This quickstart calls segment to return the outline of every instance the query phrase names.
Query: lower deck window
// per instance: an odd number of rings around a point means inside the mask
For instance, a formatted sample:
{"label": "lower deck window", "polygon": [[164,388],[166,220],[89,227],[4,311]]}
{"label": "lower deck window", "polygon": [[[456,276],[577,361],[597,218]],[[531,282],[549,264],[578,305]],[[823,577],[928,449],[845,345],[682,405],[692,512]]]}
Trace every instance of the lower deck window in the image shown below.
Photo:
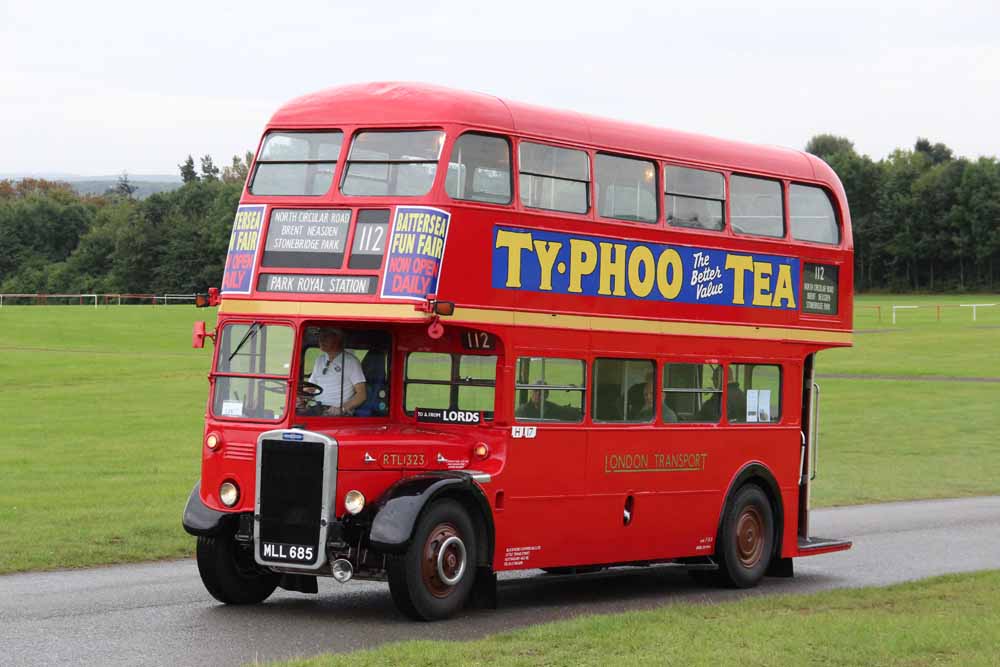
{"label": "lower deck window", "polygon": [[515,416],[518,421],[542,421],[578,423],[582,421],[585,391],[585,366],[582,360],[536,357],[521,357],[517,363],[517,374]]}
{"label": "lower deck window", "polygon": [[776,423],[780,421],[781,413],[781,367],[776,365],[748,364],[733,364],[729,367],[731,381],[727,388],[728,395],[727,402],[732,408],[728,416],[729,421],[735,423]]}
{"label": "lower deck window", "polygon": [[721,388],[722,366],[713,364],[683,363],[668,363],[664,366],[663,379],[663,420],[667,422],[718,423],[721,417],[722,386]]}
{"label": "lower deck window", "polygon": [[405,412],[411,416],[416,408],[434,408],[482,411],[486,419],[492,419],[494,407],[497,356],[438,353],[413,352],[408,355],[406,365]]}
{"label": "lower deck window", "polygon": [[594,363],[594,396],[593,419],[599,422],[651,422],[655,416],[654,387],[655,367],[653,361],[617,359],[597,359]]}

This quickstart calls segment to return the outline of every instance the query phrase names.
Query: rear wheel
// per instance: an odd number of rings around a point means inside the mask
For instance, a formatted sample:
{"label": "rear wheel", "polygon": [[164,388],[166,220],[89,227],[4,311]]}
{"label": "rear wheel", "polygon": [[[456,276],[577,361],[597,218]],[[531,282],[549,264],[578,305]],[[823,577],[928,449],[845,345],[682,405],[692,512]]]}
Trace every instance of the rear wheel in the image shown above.
{"label": "rear wheel", "polygon": [[727,507],[723,520],[716,554],[719,561],[718,575],[724,584],[739,588],[748,588],[757,585],[767,570],[771,560],[775,542],[775,533],[773,512],[769,499],[759,486],[748,484],[739,489]]}
{"label": "rear wheel", "polygon": [[458,502],[446,499],[434,502],[424,513],[418,522],[410,545],[405,553],[390,560],[388,572],[389,586],[394,602],[402,613],[417,620],[437,620],[449,617],[462,608],[468,598],[474,582],[476,545],[474,527],[468,514]]}
{"label": "rear wheel", "polygon": [[226,604],[253,604],[261,602],[271,595],[278,585],[279,575],[259,567],[253,560],[252,551],[241,547],[230,537],[199,537],[197,544],[197,562],[200,575],[205,587],[214,598]]}

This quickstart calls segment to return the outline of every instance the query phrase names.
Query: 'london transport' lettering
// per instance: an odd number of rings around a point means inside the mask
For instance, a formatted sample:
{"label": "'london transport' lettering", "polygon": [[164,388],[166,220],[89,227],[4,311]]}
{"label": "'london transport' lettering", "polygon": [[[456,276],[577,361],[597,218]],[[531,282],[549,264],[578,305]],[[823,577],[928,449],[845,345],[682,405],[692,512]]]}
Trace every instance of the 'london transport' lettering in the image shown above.
{"label": "'london transport' lettering", "polygon": [[690,452],[676,453],[609,453],[605,455],[604,473],[659,472],[691,472],[704,470],[707,462],[707,453],[694,453]]}

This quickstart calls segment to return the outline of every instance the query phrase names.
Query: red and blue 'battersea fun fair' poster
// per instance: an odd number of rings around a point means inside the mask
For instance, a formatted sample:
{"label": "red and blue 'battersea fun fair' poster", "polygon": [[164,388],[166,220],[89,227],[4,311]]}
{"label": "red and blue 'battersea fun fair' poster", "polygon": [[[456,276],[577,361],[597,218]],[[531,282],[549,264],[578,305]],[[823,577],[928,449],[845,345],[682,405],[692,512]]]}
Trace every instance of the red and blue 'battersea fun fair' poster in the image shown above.
{"label": "red and blue 'battersea fun fair' poster", "polygon": [[237,210],[233,225],[222,284],[222,292],[230,294],[250,294],[252,287],[253,274],[265,219],[267,205],[241,205]]}
{"label": "red and blue 'battersea fun fair' poster", "polygon": [[381,293],[382,298],[423,300],[427,295],[436,293],[438,281],[450,219],[450,213],[436,208],[419,206],[401,206],[396,209]]}

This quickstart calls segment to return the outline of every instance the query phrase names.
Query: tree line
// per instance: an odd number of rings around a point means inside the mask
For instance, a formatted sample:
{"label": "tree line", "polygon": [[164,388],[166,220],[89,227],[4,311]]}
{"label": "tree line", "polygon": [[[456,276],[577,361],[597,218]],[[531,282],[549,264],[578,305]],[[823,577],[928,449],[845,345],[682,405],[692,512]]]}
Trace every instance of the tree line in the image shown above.
{"label": "tree line", "polygon": [[69,184],[36,179],[0,181],[0,293],[182,293],[203,292],[208,286],[218,286],[222,276],[232,223],[252,156],[249,152],[245,157],[234,156],[232,164],[219,169],[208,155],[201,158],[200,171],[196,170],[191,156],[179,166],[184,185],[174,191],[157,193],[141,200],[134,198],[135,187],[124,173],[114,188],[99,196],[77,194]]}
{"label": "tree line", "polygon": [[911,151],[898,149],[879,162],[856,152],[851,141],[843,137],[825,134],[812,137],[805,150],[822,158],[836,171],[846,190],[851,212],[855,250],[855,282],[858,290],[925,291],[948,291],[995,290],[1000,269],[1000,165],[995,157],[983,157],[973,160],[956,156],[946,145],[919,138]]}
{"label": "tree line", "polygon": [[[183,183],[179,189],[136,200],[134,187],[123,173],[116,186],[102,195],[80,195],[67,184],[36,179],[0,181],[0,293],[199,293],[221,281],[232,221],[253,154],[248,153],[220,169],[208,154],[197,161],[190,155],[178,166]],[[805,149],[827,161],[842,179],[851,208],[855,247],[855,280],[858,290],[927,291],[995,290],[1000,269],[1000,165],[995,157],[957,158],[947,146],[918,138],[912,150],[899,149],[878,162],[857,153],[850,140],[825,133],[811,138]]]}

